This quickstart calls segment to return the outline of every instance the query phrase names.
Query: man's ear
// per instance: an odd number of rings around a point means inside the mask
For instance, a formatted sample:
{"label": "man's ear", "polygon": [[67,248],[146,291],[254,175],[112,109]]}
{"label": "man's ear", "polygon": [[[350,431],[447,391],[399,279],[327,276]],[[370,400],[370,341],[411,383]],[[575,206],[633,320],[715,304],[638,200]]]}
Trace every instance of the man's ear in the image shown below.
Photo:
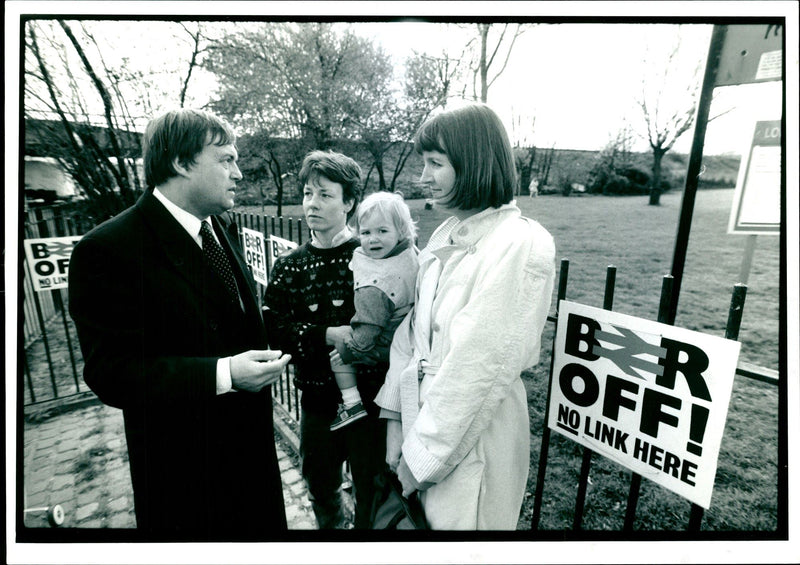
{"label": "man's ear", "polygon": [[345,203],[347,207],[346,212],[346,214],[348,214],[354,209],[355,205],[355,199],[349,199],[351,200],[346,200]]}
{"label": "man's ear", "polygon": [[178,176],[188,177],[190,172],[188,166],[182,163],[178,157],[175,157],[172,162],[173,169]]}

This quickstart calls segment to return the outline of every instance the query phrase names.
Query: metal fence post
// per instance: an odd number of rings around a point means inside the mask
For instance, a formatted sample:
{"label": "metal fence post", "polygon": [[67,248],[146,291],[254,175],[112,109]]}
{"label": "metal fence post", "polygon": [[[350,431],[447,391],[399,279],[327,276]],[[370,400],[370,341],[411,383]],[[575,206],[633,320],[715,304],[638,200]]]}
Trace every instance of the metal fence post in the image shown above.
{"label": "metal fence post", "polygon": [[36,398],[32,378],[27,360],[27,354],[23,346],[23,357],[22,361],[24,366],[24,370],[26,377],[29,392],[31,399],[31,403],[36,403]]}
{"label": "metal fence post", "polygon": [[77,393],[81,391],[80,386],[75,357],[70,334],[69,324],[67,319],[66,310],[60,288],[55,290],[51,291],[55,300],[56,307],[60,310],[68,350],[71,364],[72,372]]}
{"label": "metal fence post", "polygon": [[[547,424],[549,416],[549,409],[552,379],[551,377],[548,387],[545,408],[544,421],[537,476],[537,481],[535,491],[533,513],[531,523],[531,530],[537,530],[540,519],[544,485],[549,447],[550,434],[550,430]],[[569,267],[569,260],[565,258],[561,260],[558,294],[557,292],[556,315],[554,322],[554,336],[551,354],[550,367],[550,375],[552,377],[553,365],[553,359],[555,351],[555,331],[557,331],[558,317],[558,309],[560,301],[565,300]]]}
{"label": "metal fence post", "polygon": [[[51,383],[55,397],[58,398],[58,393],[54,370],[53,366],[53,362],[46,330],[44,317],[42,312],[42,308],[39,299],[39,293],[33,291],[32,296],[39,325],[42,331],[41,335],[42,341],[44,347],[49,369]],[[26,268],[28,277],[31,278],[30,269],[26,262]]]}
{"label": "metal fence post", "polygon": [[[584,446],[580,475],[578,492],[576,498],[576,503],[573,521],[573,530],[581,530],[589,474],[593,452],[590,448]],[[603,308],[606,310],[612,310],[616,275],[616,267],[610,264],[607,269]]]}
{"label": "metal fence post", "polygon": [[[623,531],[628,532],[632,531],[638,502],[641,484],[641,474],[633,473],[631,479],[628,501]],[[674,279],[672,275],[664,275],[662,282],[662,287],[658,315],[658,323],[667,323],[670,316],[670,305],[672,297]]]}
{"label": "metal fence post", "polygon": [[[736,284],[733,289],[729,311],[728,320],[726,325],[725,338],[732,340],[737,340],[740,328],[747,289],[746,284]],[[692,503],[691,507],[689,524],[687,529],[691,532],[699,532],[704,513],[704,509],[700,506]]]}

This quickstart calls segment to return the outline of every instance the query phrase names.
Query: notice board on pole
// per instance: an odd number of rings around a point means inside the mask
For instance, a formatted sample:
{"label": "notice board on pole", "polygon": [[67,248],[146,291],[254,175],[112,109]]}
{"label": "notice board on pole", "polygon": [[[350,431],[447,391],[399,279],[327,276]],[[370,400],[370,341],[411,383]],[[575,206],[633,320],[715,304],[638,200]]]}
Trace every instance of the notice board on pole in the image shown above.
{"label": "notice board on pole", "polygon": [[720,54],[719,65],[716,75],[715,86],[723,86],[746,84],[777,80],[782,80],[783,29],[781,25],[773,24],[736,24],[726,26],[724,43]]}
{"label": "notice board on pole", "polygon": [[753,133],[749,146],[743,153],[727,230],[729,234],[769,234],[778,235],[780,231],[781,155],[781,120],[764,120],[755,122]]}
{"label": "notice board on pole", "polygon": [[567,301],[561,301],[551,379],[548,427],[704,508],[709,508],[719,453],[740,347],[739,342]]}

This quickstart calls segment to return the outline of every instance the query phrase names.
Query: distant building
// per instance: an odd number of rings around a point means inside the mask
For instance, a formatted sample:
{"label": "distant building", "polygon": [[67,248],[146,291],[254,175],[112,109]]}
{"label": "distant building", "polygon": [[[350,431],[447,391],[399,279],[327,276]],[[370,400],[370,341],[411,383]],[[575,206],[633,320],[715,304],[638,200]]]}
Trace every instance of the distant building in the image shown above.
{"label": "distant building", "polygon": [[[24,194],[27,201],[33,203],[50,203],[56,200],[66,200],[81,196],[81,189],[55,156],[64,153],[69,144],[62,124],[55,120],[26,119],[24,123],[25,131],[24,166]],[[143,183],[140,133],[123,130],[116,130],[116,135],[126,161],[133,160]],[[92,135],[96,144],[106,152],[110,152],[108,129],[98,126],[73,123],[73,128],[82,130],[84,135]],[[116,165],[116,157],[108,156],[110,161]]]}
{"label": "distant building", "polygon": [[70,198],[77,195],[77,189],[70,175],[65,172],[57,159],[50,157],[37,157],[25,155],[24,160],[24,186],[26,193],[30,191],[53,191],[56,198]]}

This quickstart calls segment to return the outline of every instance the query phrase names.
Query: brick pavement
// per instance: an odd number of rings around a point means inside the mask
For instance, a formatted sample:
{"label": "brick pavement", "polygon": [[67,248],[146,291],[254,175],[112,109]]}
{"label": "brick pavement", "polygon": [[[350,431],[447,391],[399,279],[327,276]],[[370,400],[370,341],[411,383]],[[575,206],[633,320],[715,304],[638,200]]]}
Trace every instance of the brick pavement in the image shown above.
{"label": "brick pavement", "polygon": [[[25,508],[49,507],[59,503],[66,514],[63,527],[76,528],[135,528],[133,499],[124,433],[122,412],[96,401],[39,421],[25,422],[23,431]],[[308,497],[306,487],[292,456],[287,451],[296,445],[296,437],[288,437],[285,448],[282,443],[278,445],[278,454],[283,482],[287,519],[290,530],[316,530],[316,524]],[[48,527],[46,512],[25,512],[25,525],[29,527]],[[278,429],[291,436],[291,432],[280,418],[275,418]]]}

